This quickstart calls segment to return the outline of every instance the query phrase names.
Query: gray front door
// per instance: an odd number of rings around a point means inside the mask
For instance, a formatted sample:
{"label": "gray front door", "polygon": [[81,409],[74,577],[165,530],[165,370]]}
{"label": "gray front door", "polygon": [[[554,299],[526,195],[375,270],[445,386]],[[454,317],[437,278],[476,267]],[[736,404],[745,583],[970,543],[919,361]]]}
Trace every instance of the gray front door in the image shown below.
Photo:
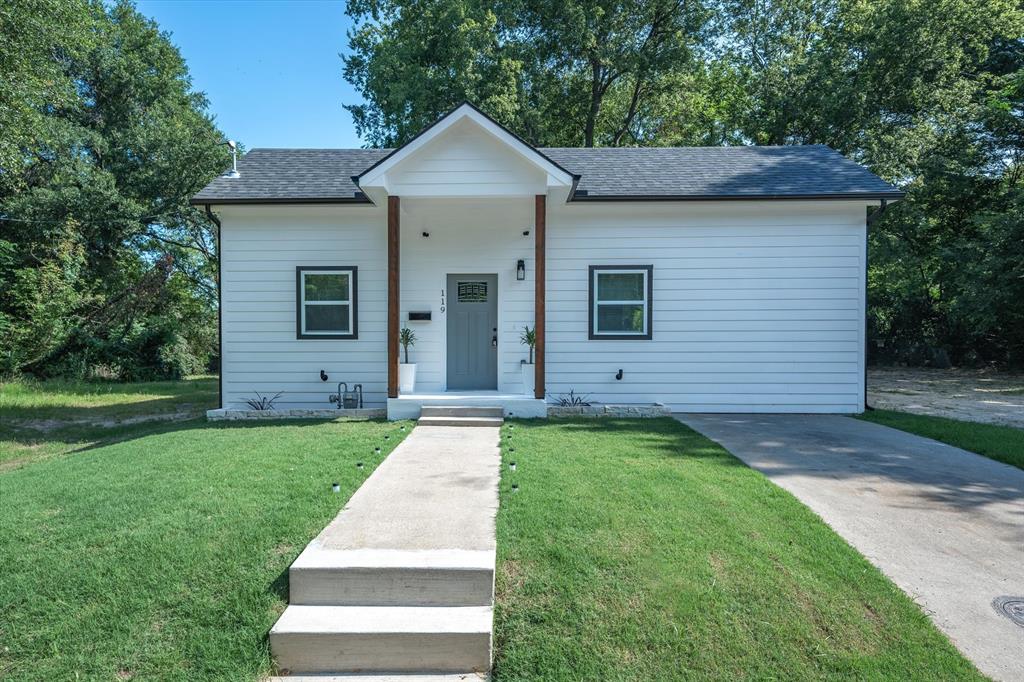
{"label": "gray front door", "polygon": [[488,390],[497,388],[497,275],[449,275],[447,281],[448,300],[447,319],[447,390]]}

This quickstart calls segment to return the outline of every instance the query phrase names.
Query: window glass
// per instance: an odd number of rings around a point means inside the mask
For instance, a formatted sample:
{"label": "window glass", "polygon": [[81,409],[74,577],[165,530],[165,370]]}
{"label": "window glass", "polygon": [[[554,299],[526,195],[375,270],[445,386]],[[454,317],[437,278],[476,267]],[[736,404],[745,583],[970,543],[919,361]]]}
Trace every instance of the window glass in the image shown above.
{"label": "window glass", "polygon": [[458,303],[478,303],[487,302],[487,281],[460,281],[458,284]]}
{"label": "window glass", "polygon": [[349,305],[345,304],[333,305],[307,305],[305,307],[305,331],[310,332],[329,332],[346,333],[350,332],[349,317]]}
{"label": "window glass", "polygon": [[633,333],[640,334],[644,333],[644,306],[635,304],[606,304],[598,306],[598,314],[597,325],[599,332],[608,333]]}
{"label": "window glass", "polygon": [[645,297],[644,273],[638,272],[618,273],[614,272],[606,273],[598,272],[597,277],[598,281],[597,296],[597,301],[643,301]]}
{"label": "window glass", "polygon": [[304,277],[305,301],[347,301],[349,297],[349,273],[327,274],[320,274],[306,273]]}

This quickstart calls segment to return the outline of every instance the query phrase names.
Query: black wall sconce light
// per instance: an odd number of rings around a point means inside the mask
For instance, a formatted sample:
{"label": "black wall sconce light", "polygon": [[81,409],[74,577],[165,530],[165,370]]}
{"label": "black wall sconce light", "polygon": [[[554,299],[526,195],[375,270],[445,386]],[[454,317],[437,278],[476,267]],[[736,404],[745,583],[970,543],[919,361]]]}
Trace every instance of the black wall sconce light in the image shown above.
{"label": "black wall sconce light", "polygon": [[423,238],[429,238],[430,234],[429,232],[425,231],[424,231],[421,233]]}
{"label": "black wall sconce light", "polygon": [[520,281],[524,281],[526,277],[526,273],[525,260],[521,259],[517,261],[516,270],[516,279]]}

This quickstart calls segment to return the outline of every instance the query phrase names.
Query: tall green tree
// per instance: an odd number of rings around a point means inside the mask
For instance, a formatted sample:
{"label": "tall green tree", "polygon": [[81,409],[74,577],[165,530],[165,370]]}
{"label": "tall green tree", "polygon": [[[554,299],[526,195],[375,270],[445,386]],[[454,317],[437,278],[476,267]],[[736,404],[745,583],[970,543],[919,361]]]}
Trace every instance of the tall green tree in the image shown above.
{"label": "tall green tree", "polygon": [[[372,144],[390,146],[405,142],[423,127],[463,100],[469,99],[537,145],[567,145],[626,144],[650,139],[668,112],[666,96],[680,85],[680,74],[691,76],[688,85],[708,85],[711,81],[699,56],[708,50],[710,11],[700,0],[656,0],[552,2],[548,0],[503,0],[495,3],[476,0],[349,0],[347,12],[360,23],[349,34],[350,53],[344,57],[346,78],[360,90],[366,103],[348,106],[360,134]],[[694,96],[690,106],[703,100]]]}
{"label": "tall green tree", "polygon": [[32,0],[3,15],[13,30],[4,31],[0,55],[22,54],[15,64],[21,76],[36,84],[1,96],[13,99],[18,125],[0,161],[0,285],[7,293],[0,305],[0,371],[30,370],[45,373],[75,370],[86,374],[94,364],[106,364],[114,374],[129,375],[145,364],[157,374],[176,371],[159,354],[203,358],[211,352],[215,294],[215,249],[207,220],[187,200],[227,164],[227,153],[201,94],[193,92],[184,61],[166,36],[127,1],[111,5],[95,0]]}

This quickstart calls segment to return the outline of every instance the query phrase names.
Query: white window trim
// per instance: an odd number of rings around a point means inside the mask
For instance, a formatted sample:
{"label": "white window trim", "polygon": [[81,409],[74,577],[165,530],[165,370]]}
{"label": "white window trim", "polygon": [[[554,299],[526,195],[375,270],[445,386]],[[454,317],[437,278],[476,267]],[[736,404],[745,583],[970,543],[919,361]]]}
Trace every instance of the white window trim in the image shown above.
{"label": "white window trim", "polygon": [[[612,339],[648,339],[652,338],[651,327],[651,279],[654,269],[650,266],[626,266],[613,268],[596,266],[591,268],[590,275],[592,279],[591,283],[592,299],[590,338],[595,339],[605,338]],[[600,331],[599,326],[599,309],[600,305],[640,305],[643,311],[643,331]],[[641,274],[643,298],[634,300],[601,300],[599,294],[599,277],[606,274]]]}
{"label": "white window trim", "polygon": [[[297,335],[298,339],[309,338],[318,338],[351,339],[357,338],[356,315],[357,267],[310,267],[298,266],[297,271],[297,284],[298,324]],[[305,296],[305,280],[307,275],[346,275],[348,279],[348,298],[328,301],[306,301]],[[307,330],[306,325],[306,305],[348,305],[348,330]]]}

